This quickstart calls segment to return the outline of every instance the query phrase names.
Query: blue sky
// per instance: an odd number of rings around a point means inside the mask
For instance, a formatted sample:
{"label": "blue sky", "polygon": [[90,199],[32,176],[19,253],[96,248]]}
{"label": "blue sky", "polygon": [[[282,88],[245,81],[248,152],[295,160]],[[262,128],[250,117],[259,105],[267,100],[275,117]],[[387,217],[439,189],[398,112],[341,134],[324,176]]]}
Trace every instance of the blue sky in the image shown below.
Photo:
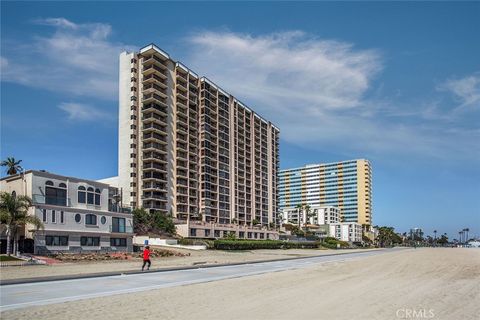
{"label": "blue sky", "polygon": [[478,39],[480,3],[320,2],[250,2],[246,3],[226,2],[135,3],[127,2],[78,3],[66,2],[1,2],[1,159],[11,155],[22,160],[25,167],[94,179],[117,175],[117,74],[118,54],[124,50],[134,50],[153,42],[197,72],[208,77],[281,128],[281,167],[285,168],[307,164],[362,158],[368,158],[374,167],[374,224],[395,226],[402,233],[412,227],[423,227],[427,233],[447,232],[453,239],[464,226],[480,237],[480,43]]}

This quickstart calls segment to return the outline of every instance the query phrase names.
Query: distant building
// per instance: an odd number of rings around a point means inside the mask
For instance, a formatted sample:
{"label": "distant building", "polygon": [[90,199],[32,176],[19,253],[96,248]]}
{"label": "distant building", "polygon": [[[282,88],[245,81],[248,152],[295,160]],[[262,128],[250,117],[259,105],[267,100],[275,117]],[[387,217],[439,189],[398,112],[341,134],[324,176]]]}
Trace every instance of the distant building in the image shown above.
{"label": "distant building", "polygon": [[305,207],[301,209],[295,207],[285,208],[281,211],[282,219],[283,223],[289,223],[298,225],[299,221],[302,226],[306,224],[325,225],[323,224],[339,223],[341,214],[339,209],[335,207],[331,206],[325,207],[315,206],[311,206],[308,213]]}
{"label": "distant building", "polygon": [[346,222],[342,223],[330,224],[329,229],[330,227],[330,236],[334,237],[339,240],[349,242],[362,242],[362,225],[357,223],[347,223]]}
{"label": "distant building", "polygon": [[281,210],[290,208],[294,208],[298,205],[308,205],[312,207],[317,206],[321,207],[332,206],[339,208],[342,215],[342,221],[347,222],[353,222],[368,225],[372,225],[372,173],[371,166],[368,160],[362,159],[331,163],[308,165],[298,168],[281,170],[279,173],[279,206]]}
{"label": "distant building", "polygon": [[411,228],[409,234],[409,239],[412,240],[422,240],[423,238],[424,233],[422,229],[420,228]]}
{"label": "distant building", "polygon": [[[93,251],[97,252],[124,251],[132,251],[133,221],[131,212],[121,207],[121,196],[118,189],[101,182],[59,175],[47,172],[30,170],[24,173],[6,177],[0,179],[0,191],[18,195],[26,195],[33,199],[33,207],[29,209],[29,214],[37,216],[44,224],[44,230],[34,231],[31,225],[19,230],[19,251],[24,252],[42,254],[58,252],[84,252]],[[5,236],[2,232],[2,252],[6,251]]]}

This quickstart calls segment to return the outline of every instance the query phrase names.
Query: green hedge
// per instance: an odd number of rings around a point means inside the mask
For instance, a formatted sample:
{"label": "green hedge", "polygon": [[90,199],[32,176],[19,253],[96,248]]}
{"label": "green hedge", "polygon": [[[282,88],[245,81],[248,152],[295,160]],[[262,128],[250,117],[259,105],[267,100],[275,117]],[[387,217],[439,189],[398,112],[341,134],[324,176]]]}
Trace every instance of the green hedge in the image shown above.
{"label": "green hedge", "polygon": [[318,248],[318,242],[292,242],[273,240],[222,240],[214,240],[214,248],[221,250],[243,250],[266,249],[291,249],[295,248],[300,249],[314,249]]}
{"label": "green hedge", "polygon": [[324,240],[321,244],[321,246],[326,248],[333,249],[337,249],[337,244],[340,244],[340,248],[350,247],[349,246],[349,244],[347,242],[341,241],[331,237],[328,237],[324,239]]}

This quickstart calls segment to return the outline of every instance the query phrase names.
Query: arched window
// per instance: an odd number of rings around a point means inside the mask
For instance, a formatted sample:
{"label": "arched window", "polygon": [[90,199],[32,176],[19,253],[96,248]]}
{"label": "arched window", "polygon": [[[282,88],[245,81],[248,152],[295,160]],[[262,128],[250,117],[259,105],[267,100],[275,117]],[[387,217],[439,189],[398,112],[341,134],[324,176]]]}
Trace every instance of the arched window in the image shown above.
{"label": "arched window", "polygon": [[67,188],[66,184],[64,183],[60,183],[59,186],[61,188]]}
{"label": "arched window", "polygon": [[97,216],[93,214],[87,214],[85,218],[85,224],[88,225],[97,225]]}
{"label": "arched window", "polygon": [[94,189],[91,187],[90,186],[87,190],[87,204],[94,204]]}
{"label": "arched window", "polygon": [[16,191],[12,191],[12,192],[11,194],[14,199],[16,196]]}
{"label": "arched window", "polygon": [[48,204],[60,206],[66,206],[67,204],[67,196],[66,189],[62,189],[55,187],[54,186],[53,182],[49,180],[45,182],[45,203]]}
{"label": "arched window", "polygon": [[95,205],[101,206],[100,205],[101,193],[100,189],[96,188],[98,189],[95,189]]}
{"label": "arched window", "polygon": [[79,186],[78,189],[78,203],[86,203],[86,191],[85,187],[81,186]]}

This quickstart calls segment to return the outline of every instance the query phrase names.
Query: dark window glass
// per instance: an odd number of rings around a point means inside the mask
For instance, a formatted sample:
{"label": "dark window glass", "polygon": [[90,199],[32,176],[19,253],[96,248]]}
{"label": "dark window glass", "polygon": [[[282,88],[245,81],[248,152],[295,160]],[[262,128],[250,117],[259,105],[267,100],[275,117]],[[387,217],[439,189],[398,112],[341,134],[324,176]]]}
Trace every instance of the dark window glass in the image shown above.
{"label": "dark window glass", "polygon": [[82,246],[99,246],[100,244],[100,238],[98,237],[81,237],[81,241],[80,241]]}
{"label": "dark window glass", "polygon": [[66,190],[52,187],[45,187],[45,203],[48,204],[66,206]]}
{"label": "dark window glass", "polygon": [[111,238],[110,241],[110,245],[116,247],[125,247],[127,246],[127,242],[125,238]]}
{"label": "dark window glass", "polygon": [[126,232],[125,223],[125,218],[119,218],[113,217],[112,220],[112,232],[118,232],[122,233]]}
{"label": "dark window glass", "polygon": [[106,218],[107,217],[103,216],[101,218],[101,223],[104,224],[106,223]]}
{"label": "dark window glass", "polygon": [[52,222],[53,223],[57,222],[56,221],[56,214],[55,210],[52,210],[52,216],[51,214]]}
{"label": "dark window glass", "polygon": [[83,191],[78,191],[78,203],[86,203],[86,193]]}
{"label": "dark window glass", "polygon": [[61,188],[66,188],[67,187],[65,183],[60,183],[59,186]]}
{"label": "dark window glass", "polygon": [[43,222],[47,222],[47,211],[48,210],[44,209],[42,211],[42,215],[43,217],[42,218]]}
{"label": "dark window glass", "polygon": [[47,181],[46,180],[45,185],[52,186],[54,185],[52,181]]}
{"label": "dark window glass", "polygon": [[85,218],[85,224],[88,225],[97,225],[97,216],[93,214],[87,214]]}
{"label": "dark window glass", "polygon": [[88,194],[87,192],[87,204],[94,204],[94,193],[89,192]]}
{"label": "dark window glass", "polygon": [[60,213],[60,223],[64,223],[64,213],[62,210]]}
{"label": "dark window glass", "polygon": [[95,205],[100,205],[100,194],[96,193],[95,196]]}
{"label": "dark window glass", "polygon": [[81,215],[80,214],[76,214],[75,216],[75,220],[78,224],[81,220]]}
{"label": "dark window glass", "polygon": [[68,236],[46,236],[45,241],[46,239],[46,245],[49,246],[68,246]]}

